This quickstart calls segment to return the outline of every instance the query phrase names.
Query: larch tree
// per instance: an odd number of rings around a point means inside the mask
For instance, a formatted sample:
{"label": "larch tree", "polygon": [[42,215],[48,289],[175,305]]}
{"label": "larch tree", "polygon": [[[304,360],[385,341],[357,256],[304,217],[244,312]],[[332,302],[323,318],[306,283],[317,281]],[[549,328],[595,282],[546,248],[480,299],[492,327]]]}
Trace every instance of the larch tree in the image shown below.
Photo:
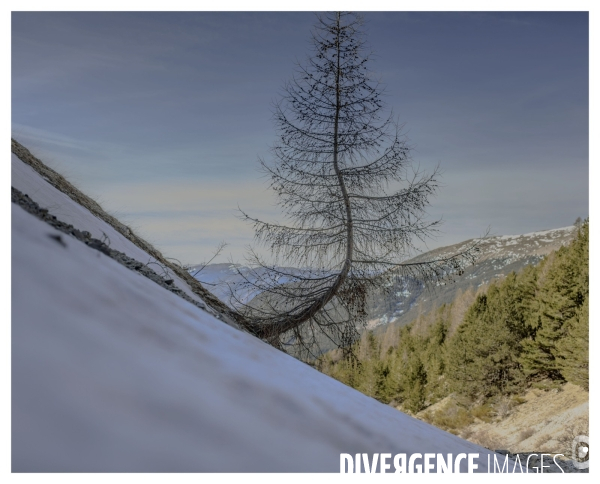
{"label": "larch tree", "polygon": [[[426,282],[438,281],[460,272],[465,264],[473,261],[477,250],[475,245],[462,253],[436,260],[414,263],[406,262],[415,250],[415,239],[424,240],[436,230],[439,221],[425,221],[425,210],[438,187],[438,172],[428,175],[413,169],[410,148],[391,112],[386,116],[382,99],[383,89],[368,69],[370,54],[367,50],[360,16],[352,13],[332,13],[319,16],[312,37],[312,53],[285,85],[282,98],[275,104],[274,119],[277,129],[277,140],[272,147],[272,160],[259,160],[284,213],[284,223],[263,222],[241,211],[242,217],[254,225],[258,242],[271,251],[272,257],[268,263],[253,250],[249,259],[254,270],[242,274],[245,298],[240,297],[240,286],[233,293],[233,302],[242,316],[247,329],[281,349],[315,355],[317,343],[329,340],[328,346],[348,348],[356,341],[366,321],[367,294],[398,277],[411,276]],[[258,295],[248,302],[248,294]]]}

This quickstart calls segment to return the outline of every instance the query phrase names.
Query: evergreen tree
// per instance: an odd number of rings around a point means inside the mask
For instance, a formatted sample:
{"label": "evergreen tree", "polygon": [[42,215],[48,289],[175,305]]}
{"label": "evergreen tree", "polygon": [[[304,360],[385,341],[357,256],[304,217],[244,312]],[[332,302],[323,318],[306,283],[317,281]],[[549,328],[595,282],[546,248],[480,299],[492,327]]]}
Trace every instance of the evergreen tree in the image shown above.
{"label": "evergreen tree", "polygon": [[560,379],[565,376],[561,371],[567,358],[560,354],[559,345],[566,351],[566,346],[573,346],[574,342],[560,343],[563,339],[568,337],[569,328],[573,328],[576,333],[581,335],[584,313],[583,307],[589,296],[589,225],[586,220],[579,231],[577,238],[568,246],[560,248],[548,264],[547,273],[540,286],[537,294],[538,308],[533,318],[533,336],[523,342],[523,354],[521,358],[524,369],[529,376],[546,377]]}
{"label": "evergreen tree", "polygon": [[522,309],[525,305],[526,293],[517,282],[517,276],[512,272],[501,284],[492,284],[485,295],[480,295],[467,313],[464,323],[460,326],[449,347],[448,362],[448,375],[452,382],[453,389],[472,396],[481,395],[487,396],[513,391],[523,382],[523,376],[518,358],[521,350],[520,341],[527,335],[528,329],[524,322],[524,315]]}
{"label": "evergreen tree", "polygon": [[450,311],[446,311],[446,304],[439,310],[435,324],[429,329],[426,339],[426,347],[424,357],[426,364],[427,381],[426,388],[426,395],[427,403],[431,404],[443,398],[448,394],[447,381],[445,377],[446,371],[446,341],[448,334],[450,323],[449,319]]}
{"label": "evergreen tree", "polygon": [[411,334],[411,324],[409,326],[402,328],[398,350],[398,363],[399,373],[398,377],[399,383],[399,397],[402,403],[403,408],[415,413],[421,410],[424,406],[426,399],[426,394],[427,376],[423,360],[424,340],[423,336]]}
{"label": "evergreen tree", "polygon": [[567,381],[580,386],[589,392],[589,301],[587,298],[584,303],[567,325],[566,335],[557,344],[555,355],[557,360],[557,366],[561,373]]}

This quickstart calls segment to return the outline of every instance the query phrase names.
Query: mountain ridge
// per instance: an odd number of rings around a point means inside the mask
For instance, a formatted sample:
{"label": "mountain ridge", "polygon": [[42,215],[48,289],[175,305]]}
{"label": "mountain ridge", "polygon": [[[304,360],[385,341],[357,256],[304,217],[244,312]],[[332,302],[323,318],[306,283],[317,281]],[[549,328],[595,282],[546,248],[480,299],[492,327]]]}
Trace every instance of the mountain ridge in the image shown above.
{"label": "mountain ridge", "polygon": [[372,329],[392,323],[398,326],[407,324],[422,314],[453,300],[460,291],[475,290],[512,272],[518,272],[527,265],[536,264],[545,256],[573,240],[577,232],[577,225],[513,235],[505,235],[493,236],[482,239],[472,239],[448,246],[438,248],[413,258],[408,262],[418,262],[429,259],[442,258],[462,251],[475,242],[479,242],[479,257],[475,263],[465,268],[461,276],[453,277],[449,282],[438,282],[434,287],[427,287],[416,280],[400,280],[388,292],[394,295],[373,301],[368,329]]}
{"label": "mountain ridge", "polygon": [[[465,268],[463,275],[454,277],[450,281],[440,282],[429,288],[419,280],[407,277],[400,278],[385,289],[382,294],[370,296],[367,329],[380,331],[389,324],[400,326],[407,324],[425,312],[452,301],[459,291],[476,290],[480,287],[505,276],[511,272],[518,272],[527,265],[537,263],[548,254],[573,240],[577,231],[577,225],[563,227],[513,235],[500,235],[477,239],[472,239],[424,252],[406,262],[410,263],[442,258],[461,252],[474,243],[478,243],[480,248],[478,259],[474,264]],[[206,265],[199,264],[187,269],[192,274],[202,268],[195,277],[205,285],[208,290],[221,300],[227,303],[231,290],[235,290],[235,286],[252,272],[252,268],[236,263],[218,263]],[[259,294],[244,294],[239,298],[247,302]],[[284,268],[289,272],[303,273],[302,269]]]}

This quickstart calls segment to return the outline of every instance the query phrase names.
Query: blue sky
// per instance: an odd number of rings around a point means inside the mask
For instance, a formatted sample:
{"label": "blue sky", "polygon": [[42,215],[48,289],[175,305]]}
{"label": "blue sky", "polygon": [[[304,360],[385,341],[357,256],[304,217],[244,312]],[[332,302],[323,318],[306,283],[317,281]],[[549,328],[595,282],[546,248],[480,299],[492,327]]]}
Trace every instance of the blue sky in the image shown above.
{"label": "blue sky", "polygon": [[[229,243],[224,255],[240,261],[253,231],[235,217],[237,205],[265,219],[277,218],[275,202],[257,168],[257,156],[267,156],[274,134],[270,111],[284,81],[292,74],[295,60],[302,61],[309,51],[308,39],[315,15],[304,12],[173,12],[17,12],[12,14],[12,135],[157,246],[164,254],[194,264],[207,258],[221,239]],[[412,157],[425,171],[441,165],[444,186],[428,210],[432,218],[444,217],[443,234],[428,244],[431,248],[479,236],[490,226],[494,234],[513,234],[564,226],[588,214],[588,104],[588,14],[584,12],[381,12],[365,14],[369,42],[376,55],[371,66],[386,86],[386,102],[398,118],[415,149]]]}

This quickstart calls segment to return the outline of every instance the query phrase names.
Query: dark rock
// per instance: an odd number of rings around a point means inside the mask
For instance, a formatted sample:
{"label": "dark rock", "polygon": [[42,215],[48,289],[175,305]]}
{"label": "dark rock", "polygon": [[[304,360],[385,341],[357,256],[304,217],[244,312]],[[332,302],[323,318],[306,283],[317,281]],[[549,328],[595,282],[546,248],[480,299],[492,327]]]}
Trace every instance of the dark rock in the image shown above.
{"label": "dark rock", "polygon": [[61,246],[66,247],[67,247],[67,245],[63,240],[61,235],[59,234],[48,234],[48,237],[58,242]]}

